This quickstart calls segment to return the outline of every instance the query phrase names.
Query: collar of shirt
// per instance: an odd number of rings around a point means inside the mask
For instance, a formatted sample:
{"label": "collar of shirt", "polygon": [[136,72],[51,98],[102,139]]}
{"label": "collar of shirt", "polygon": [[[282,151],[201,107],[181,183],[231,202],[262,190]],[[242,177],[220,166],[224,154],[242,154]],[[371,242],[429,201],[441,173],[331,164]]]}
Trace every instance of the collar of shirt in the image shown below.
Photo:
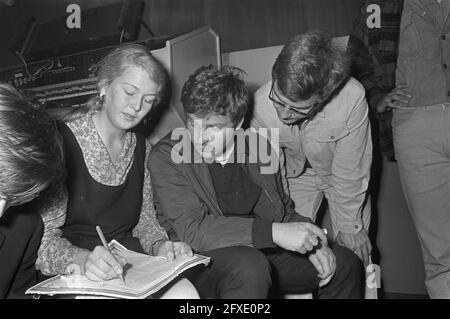
{"label": "collar of shirt", "polygon": [[74,134],[82,151],[84,159],[90,174],[96,181],[104,185],[115,186],[122,184],[125,180],[133,162],[134,150],[136,146],[136,137],[128,131],[122,151],[117,162],[113,162],[106,147],[97,130],[92,117],[95,111],[90,110],[85,116],[72,122],[68,122],[67,124]]}
{"label": "collar of shirt", "polygon": [[215,159],[215,162],[219,163],[223,166],[228,163],[231,157],[234,153],[235,145],[234,141],[232,145],[232,146],[227,148],[226,152]]}

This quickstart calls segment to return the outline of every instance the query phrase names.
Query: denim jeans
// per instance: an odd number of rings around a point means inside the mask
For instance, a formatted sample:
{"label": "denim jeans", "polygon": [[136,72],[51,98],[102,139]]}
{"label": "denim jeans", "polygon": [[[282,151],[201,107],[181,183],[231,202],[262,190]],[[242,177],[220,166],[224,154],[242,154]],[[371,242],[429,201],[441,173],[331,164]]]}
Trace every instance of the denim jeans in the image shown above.
{"label": "denim jeans", "polygon": [[401,183],[407,204],[417,231],[421,245],[426,274],[426,287],[431,298],[450,298],[450,102],[435,105],[394,111],[393,126],[394,145],[399,171]]}

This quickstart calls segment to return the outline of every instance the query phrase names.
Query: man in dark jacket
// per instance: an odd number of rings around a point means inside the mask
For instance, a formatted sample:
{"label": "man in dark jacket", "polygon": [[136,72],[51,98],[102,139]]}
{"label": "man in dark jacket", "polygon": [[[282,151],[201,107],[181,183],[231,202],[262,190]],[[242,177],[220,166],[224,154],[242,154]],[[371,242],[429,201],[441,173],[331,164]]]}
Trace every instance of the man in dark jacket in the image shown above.
{"label": "man in dark jacket", "polygon": [[0,83],[0,298],[26,298],[25,291],[37,282],[35,264],[43,230],[43,224],[39,215],[27,212],[30,208],[25,205],[20,207],[11,207],[21,205],[30,201],[51,182],[59,169],[61,161],[61,148],[55,124],[48,116],[39,111],[34,109],[20,93],[8,85]]}
{"label": "man in dark jacket", "polygon": [[357,257],[347,249],[335,244],[330,249],[325,234],[307,218],[295,213],[292,200],[284,193],[278,167],[276,147],[271,150],[265,139],[254,131],[243,134],[235,134],[241,127],[249,101],[249,94],[239,69],[227,67],[218,70],[212,67],[203,67],[190,76],[183,88],[182,102],[187,114],[187,130],[177,129],[158,143],[151,152],[149,162],[155,199],[160,221],[170,235],[186,242],[197,252],[212,257],[212,262],[208,267],[191,274],[191,279],[202,297],[223,298],[266,298],[272,286],[273,292],[292,293],[302,293],[318,290],[319,298],[360,298],[361,266]]}

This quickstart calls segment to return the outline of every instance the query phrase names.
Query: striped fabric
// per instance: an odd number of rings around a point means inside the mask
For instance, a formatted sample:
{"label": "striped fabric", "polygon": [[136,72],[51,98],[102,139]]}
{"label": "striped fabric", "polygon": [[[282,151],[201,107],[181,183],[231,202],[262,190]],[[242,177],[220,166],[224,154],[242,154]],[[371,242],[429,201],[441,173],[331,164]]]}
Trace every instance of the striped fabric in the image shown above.
{"label": "striped fabric", "polygon": [[[403,6],[403,0],[365,0],[360,9],[360,14],[354,24],[353,30],[349,38],[348,49],[353,56],[352,75],[362,83],[366,90],[366,95],[371,108],[373,117],[377,119],[379,144],[381,153],[393,159],[394,155],[391,122],[393,112],[389,111],[379,115],[374,109],[378,101],[388,93],[395,87],[395,74],[398,52],[398,47],[400,24]],[[368,28],[367,20],[375,13],[367,8],[370,5],[378,5],[381,10],[381,28]]]}

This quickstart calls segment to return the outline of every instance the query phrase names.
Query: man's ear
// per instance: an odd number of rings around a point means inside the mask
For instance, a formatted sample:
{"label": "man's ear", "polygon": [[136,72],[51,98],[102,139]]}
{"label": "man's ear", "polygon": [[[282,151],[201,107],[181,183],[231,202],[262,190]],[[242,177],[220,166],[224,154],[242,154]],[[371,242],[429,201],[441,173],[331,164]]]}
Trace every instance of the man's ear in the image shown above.
{"label": "man's ear", "polygon": [[0,198],[0,218],[2,217],[7,208],[7,203],[6,199]]}

